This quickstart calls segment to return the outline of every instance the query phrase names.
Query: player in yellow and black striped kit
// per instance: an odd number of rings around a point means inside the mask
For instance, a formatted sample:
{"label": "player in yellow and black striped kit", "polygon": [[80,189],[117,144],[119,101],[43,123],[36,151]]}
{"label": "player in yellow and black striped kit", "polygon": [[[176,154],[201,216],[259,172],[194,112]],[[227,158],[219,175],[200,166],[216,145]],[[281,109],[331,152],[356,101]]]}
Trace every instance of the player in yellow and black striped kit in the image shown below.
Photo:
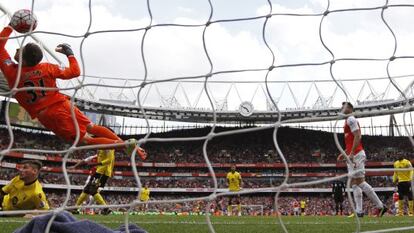
{"label": "player in yellow and black striped kit", "polygon": [[[108,178],[113,176],[113,170],[115,162],[115,149],[101,149],[103,150],[98,150],[97,154],[89,157],[79,162],[75,165],[70,168],[74,169],[81,165],[88,164],[86,163],[92,162],[92,165],[96,165],[95,166],[96,171],[91,174],[88,178],[85,186],[83,191],[80,195],[76,202],[76,206],[80,206],[91,194],[98,205],[106,205],[106,203],[99,191],[104,188]],[[109,214],[111,211],[107,208],[103,209],[102,214]]]}
{"label": "player in yellow and black striped kit", "polygon": [[[398,212],[398,216],[403,216],[404,214],[404,198],[407,197],[408,199],[408,204],[409,208],[408,212],[409,216],[413,216],[413,207],[414,209],[413,200],[413,194],[412,190],[411,183],[413,176],[413,170],[408,170],[410,171],[394,171],[393,180],[394,183],[398,183],[398,189],[399,199],[398,208],[399,208]],[[412,168],[412,166],[411,162],[403,157],[400,157],[394,164],[394,168],[399,169],[408,168]]]}
{"label": "player in yellow and black striped kit", "polygon": [[16,210],[49,210],[49,205],[46,196],[38,179],[39,174],[42,167],[41,162],[34,160],[26,160],[20,164],[19,175],[15,176],[9,183],[0,189],[0,203],[3,211]]}

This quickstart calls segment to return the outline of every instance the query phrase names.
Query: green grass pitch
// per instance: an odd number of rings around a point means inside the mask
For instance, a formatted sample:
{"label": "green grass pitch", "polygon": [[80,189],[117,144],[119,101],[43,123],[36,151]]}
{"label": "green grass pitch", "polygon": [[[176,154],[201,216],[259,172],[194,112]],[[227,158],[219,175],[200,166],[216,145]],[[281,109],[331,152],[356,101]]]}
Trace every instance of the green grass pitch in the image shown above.
{"label": "green grass pitch", "polygon": [[[130,222],[134,223],[144,228],[150,233],[205,233],[209,232],[204,216],[139,216],[135,215],[130,217]],[[296,233],[312,232],[319,233],[330,233],[355,232],[355,219],[351,219],[344,217],[325,217],[303,216],[301,217],[283,217],[284,222],[289,232]],[[246,233],[283,232],[275,217],[222,217],[212,217],[212,222],[217,233]],[[383,218],[365,217],[361,219],[361,231],[369,231],[389,228],[414,226],[414,217],[394,217],[388,216]],[[113,216],[79,216],[78,214],[77,218],[87,218],[105,225],[113,229],[118,228],[124,221],[124,217],[119,215]],[[21,218],[0,218],[0,233],[11,233],[17,228],[25,224],[29,220]],[[404,232],[414,232],[413,230]]]}

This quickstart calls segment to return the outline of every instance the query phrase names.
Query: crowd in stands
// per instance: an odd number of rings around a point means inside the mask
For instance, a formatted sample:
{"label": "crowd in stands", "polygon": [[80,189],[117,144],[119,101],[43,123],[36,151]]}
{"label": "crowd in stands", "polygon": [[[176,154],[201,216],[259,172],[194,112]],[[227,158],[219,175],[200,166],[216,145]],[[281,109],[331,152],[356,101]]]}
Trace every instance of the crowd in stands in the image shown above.
{"label": "crowd in stands", "polygon": [[[262,207],[264,215],[273,215],[277,214],[286,215],[294,215],[294,202],[306,201],[305,215],[335,215],[335,204],[333,199],[330,194],[305,196],[303,195],[283,195],[278,198],[278,212],[275,211],[274,195],[265,194],[260,195],[241,195],[241,203],[244,207],[242,208],[244,214],[257,215],[261,214]],[[205,212],[207,200],[200,200],[198,201],[177,202],[165,203],[150,203],[146,211],[161,212],[190,213]],[[103,195],[106,200],[108,200],[108,204],[119,205],[128,204],[137,199],[137,193],[115,193],[111,192]],[[214,213],[223,214],[227,211],[228,197],[219,197],[212,201],[209,212]],[[54,208],[59,207],[63,202],[65,197],[65,193],[54,193],[47,193],[49,201]],[[192,196],[172,195],[152,196],[150,201],[171,200],[175,200],[188,198]],[[367,214],[375,215],[376,208],[373,205],[367,198],[364,198],[364,209]],[[379,195],[385,204],[390,207],[389,214],[393,214],[395,210],[392,204],[392,198],[389,196]],[[343,215],[352,213],[351,207],[346,196],[343,203],[344,209]],[[72,193],[68,203],[69,206],[74,204],[77,194]],[[122,206],[113,210],[126,211],[125,207]],[[143,210],[139,205],[135,210]]]}
{"label": "crowd in stands", "polygon": [[[208,143],[207,152],[210,161],[214,163],[260,163],[281,162],[280,156],[276,152],[272,138],[272,129],[268,129],[253,132],[216,137]],[[302,162],[335,162],[338,154],[338,150],[335,145],[332,133],[327,132],[283,127],[279,129],[277,139],[280,147],[287,161],[291,163]],[[202,152],[203,141],[186,141],[182,142],[150,142],[142,146],[148,151],[148,162],[205,162]],[[412,147],[407,137],[363,136],[363,143],[365,147],[369,161],[393,161],[399,154],[409,155],[412,151]],[[71,145],[62,141],[53,135],[45,134],[28,133],[20,130],[14,130],[15,148],[25,148],[49,150],[53,151],[67,148]],[[202,136],[207,134],[210,129],[207,128],[203,129],[198,129],[182,131],[175,131],[157,134],[153,134],[152,137],[166,138],[177,137]],[[69,158],[81,159],[93,154],[95,151],[78,151],[69,155]],[[7,130],[2,128],[0,131],[0,146],[5,147],[9,141],[9,136]],[[124,152],[118,151],[116,156],[118,160],[128,160],[129,158]],[[220,132],[228,129],[219,127],[216,131]],[[339,135],[340,141],[344,139]],[[135,138],[143,137],[139,135]],[[318,155],[317,157],[311,155]]]}
{"label": "crowd in stands", "polygon": [[[146,184],[152,188],[210,188],[214,187],[213,182],[211,178],[183,177],[167,177],[163,179],[155,177],[150,178],[148,177],[141,177],[141,183]],[[243,188],[255,188],[274,187],[280,185],[283,181],[283,177],[271,178],[261,177],[263,178],[243,178]],[[112,187],[137,187],[137,185],[134,177],[117,177],[108,179],[107,186]],[[45,184],[66,184],[62,173],[48,173],[44,172],[39,177],[40,181]],[[385,176],[367,176],[366,179],[373,187],[393,187],[392,178]],[[72,185],[84,185],[88,175],[72,174],[68,174]],[[7,169],[5,168],[0,170],[0,180],[11,180],[17,173],[15,169]],[[296,183],[300,182],[320,180],[320,178],[314,177],[289,177],[289,183]],[[331,182],[325,183],[303,186],[307,188],[331,188]],[[226,180],[223,178],[217,178],[218,188],[227,188]]]}
{"label": "crowd in stands", "polygon": [[[272,128],[249,133],[215,137],[208,143],[207,154],[212,163],[279,163],[281,159],[274,147],[272,137]],[[327,163],[334,163],[339,152],[335,146],[333,135],[327,132],[289,128],[280,128],[277,137],[279,145],[288,163],[308,163],[312,162]],[[202,151],[203,141],[186,141],[184,142],[152,142],[142,145],[148,153],[147,162],[178,163],[205,163]],[[369,161],[393,161],[401,155],[410,156],[412,151],[412,146],[406,137],[363,136],[363,141]],[[30,133],[15,129],[14,134],[14,141],[13,148],[21,148],[53,151],[66,149],[71,146],[53,135],[45,134]],[[288,215],[292,214],[292,200],[307,200],[306,214],[314,215],[333,214],[333,205],[331,196],[326,194],[321,196],[282,196],[278,201],[279,205],[278,214]],[[147,177],[141,177],[141,183],[147,183],[150,188],[210,188],[214,186],[211,178],[191,178],[177,177],[173,178]],[[194,203],[151,204],[150,208],[167,212],[192,212],[205,209],[205,201]],[[273,196],[256,195],[242,197],[242,205],[261,205],[265,215],[275,214]],[[282,178],[259,177],[259,178],[243,178],[243,188],[256,188],[277,186],[282,182]],[[209,132],[209,128],[154,134],[150,136],[160,138],[204,136]],[[136,193],[118,193],[103,191],[104,195],[110,204],[122,204],[129,203],[136,199]],[[107,187],[136,187],[136,182],[133,177],[115,177],[108,180]],[[208,173],[207,168],[141,168],[146,172],[191,172]],[[40,177],[40,181],[45,184],[66,184],[62,174],[43,172]],[[393,187],[390,177],[367,177],[368,182],[375,187]],[[65,194],[47,189],[47,195],[52,207],[57,207],[63,202]],[[294,173],[319,172],[344,173],[345,169],[321,168],[317,171],[305,168],[294,168],[290,171]],[[227,204],[227,197],[216,199],[212,206],[212,212],[225,211]],[[69,154],[70,159],[83,159],[96,153],[94,150],[82,150]],[[10,139],[6,129],[0,127],[0,149],[7,147]],[[84,185],[87,175],[70,174],[71,185]],[[3,168],[0,171],[0,180],[10,180],[16,174],[16,170]],[[272,169],[244,168],[240,172],[273,173]],[[322,179],[315,177],[293,177],[288,180],[292,183]],[[116,151],[116,161],[129,161],[130,157],[121,151]],[[331,188],[331,183],[325,183],[305,187],[308,188]],[[218,178],[218,188],[227,188],[225,178]],[[175,196],[162,195],[152,197],[156,199],[184,198]],[[61,163],[43,161],[45,166],[60,167]],[[14,163],[20,160],[5,156],[2,161]],[[116,171],[131,171],[131,167],[116,167]],[[216,168],[216,172],[226,173],[229,168]],[[76,198],[73,192],[68,205],[73,205]],[[345,202],[346,212],[350,212],[349,206]],[[228,129],[219,127],[217,133]],[[46,153],[50,156],[62,156],[58,154]],[[80,169],[90,169],[87,165]]]}

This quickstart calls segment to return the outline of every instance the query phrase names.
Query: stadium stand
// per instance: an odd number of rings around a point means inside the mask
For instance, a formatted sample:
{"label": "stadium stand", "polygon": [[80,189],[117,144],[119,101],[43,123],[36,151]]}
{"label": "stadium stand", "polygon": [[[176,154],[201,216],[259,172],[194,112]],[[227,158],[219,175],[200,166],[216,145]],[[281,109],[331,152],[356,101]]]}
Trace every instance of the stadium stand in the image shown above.
{"label": "stadium stand", "polygon": [[[152,199],[183,198],[209,192],[213,184],[201,153],[201,143],[193,142],[176,142],[172,143],[150,143],[145,146],[149,155],[148,161],[136,163],[143,183],[147,183],[152,190]],[[225,189],[226,185],[224,177],[230,166],[236,164],[244,179],[243,188],[252,189],[279,185],[283,178],[283,166],[271,145],[271,129],[263,131],[214,139],[209,145],[208,153],[217,174],[219,189]],[[313,130],[290,128],[280,128],[278,141],[289,161],[292,175],[290,182],[307,181],[318,178],[335,176],[346,172],[345,164],[335,162],[337,153],[331,133]],[[3,168],[0,172],[0,185],[3,185],[16,174],[16,165],[23,159],[41,159],[44,166],[40,179],[45,188],[52,207],[58,207],[64,197],[59,186],[65,184],[61,169],[61,155],[29,154],[14,152],[6,156],[1,164]],[[326,215],[333,214],[332,198],[330,196],[330,183],[303,187],[302,189],[285,193],[279,201],[279,214],[288,215],[292,214],[292,203],[294,199],[299,200],[306,199],[308,203],[306,213],[310,215]],[[393,159],[398,155],[411,153],[411,146],[406,138],[375,136],[363,136],[367,148],[369,161],[366,167],[391,167]],[[132,175],[129,158],[118,151],[114,177],[109,182],[103,194],[110,204],[128,203],[137,197],[136,182]],[[16,147],[35,148],[45,148],[58,150],[69,146],[52,135],[15,130]],[[272,193],[242,196],[242,204],[248,206],[262,206],[264,215],[275,215],[273,197]],[[390,172],[368,173],[367,179],[375,187],[380,189],[383,199],[389,201],[393,186]],[[204,210],[204,202],[194,205],[164,204],[150,208],[159,212],[178,213],[195,213]],[[89,173],[90,166],[86,165],[69,173],[71,182],[75,187],[70,200],[72,204],[85,182]],[[203,135],[209,128],[182,131],[175,131],[153,135],[153,137],[181,137]],[[91,150],[77,152],[69,156],[68,165],[72,164],[95,153]],[[217,199],[211,210],[218,214],[226,202],[226,197]],[[5,146],[8,142],[6,130],[0,129],[0,145]],[[258,215],[257,209],[245,208],[246,214]],[[315,194],[311,189],[324,189],[322,193]],[[346,204],[346,212],[350,212],[350,206]],[[326,205],[331,208],[321,208]],[[217,130],[226,130],[225,127]]]}

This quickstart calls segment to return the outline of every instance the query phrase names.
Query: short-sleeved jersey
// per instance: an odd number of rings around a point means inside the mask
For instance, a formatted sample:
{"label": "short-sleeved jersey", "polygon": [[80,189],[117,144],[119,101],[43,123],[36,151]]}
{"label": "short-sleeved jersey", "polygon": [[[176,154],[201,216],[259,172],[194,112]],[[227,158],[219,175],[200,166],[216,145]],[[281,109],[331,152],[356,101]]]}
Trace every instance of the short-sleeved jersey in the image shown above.
{"label": "short-sleeved jersey", "polygon": [[98,163],[100,164],[96,166],[95,171],[97,173],[105,175],[109,177],[113,177],[113,170],[115,162],[115,150],[113,149],[108,149],[106,150],[98,150],[97,154],[93,156],[87,157],[84,161],[88,162],[92,161]]}
{"label": "short-sleeved jersey", "polygon": [[[395,182],[404,182],[411,181],[413,176],[413,171],[411,170],[409,171],[394,171],[393,180]],[[395,163],[394,161],[394,168],[411,168],[412,166],[411,162],[409,160],[405,159],[401,160],[397,160]]]}
{"label": "short-sleeved jersey", "polygon": [[140,197],[138,198],[142,201],[145,202],[149,200],[150,196],[150,192],[149,188],[142,188]]}
{"label": "short-sleeved jersey", "polygon": [[[38,87],[57,88],[56,79],[69,79],[77,77],[80,75],[80,70],[76,58],[73,56],[69,56],[69,68],[61,69],[58,65],[47,63],[40,63],[34,66],[28,67],[22,67],[19,81],[17,84],[17,88],[31,87]],[[68,98],[57,90],[28,90],[26,91],[19,91],[14,96],[20,105],[29,113],[32,118],[36,118],[40,111],[56,103],[61,102]],[[13,88],[17,80],[18,70],[18,64],[13,62],[5,48],[6,42],[12,31],[11,27],[6,27],[0,34],[0,38],[7,38],[5,39],[0,39],[0,68],[4,75],[9,87]]]}
{"label": "short-sleeved jersey", "polygon": [[228,172],[227,174],[227,178],[229,187],[229,191],[239,191],[240,189],[240,185],[241,177],[240,173],[236,171],[237,172]]}
{"label": "short-sleeved jersey", "polygon": [[306,206],[306,201],[305,200],[301,200],[300,202],[300,206],[301,208],[305,208]]}
{"label": "short-sleeved jersey", "polygon": [[299,207],[299,203],[295,200],[296,201],[293,201],[292,205],[294,208],[298,208]]}
{"label": "short-sleeved jersey", "polygon": [[[345,142],[346,152],[348,155],[351,151],[353,146],[354,135],[353,133],[357,131],[360,131],[360,127],[358,122],[356,118],[354,116],[350,116],[345,120],[344,131],[344,136]],[[354,152],[354,154],[356,154],[364,149],[363,148],[361,141],[360,141]]]}
{"label": "short-sleeved jersey", "polygon": [[35,209],[42,210],[49,210],[49,205],[47,199],[43,191],[42,186],[38,180],[29,185],[25,185],[18,175],[10,181],[10,183],[3,187],[2,191],[7,194],[4,197],[2,205],[3,210],[31,210]]}

